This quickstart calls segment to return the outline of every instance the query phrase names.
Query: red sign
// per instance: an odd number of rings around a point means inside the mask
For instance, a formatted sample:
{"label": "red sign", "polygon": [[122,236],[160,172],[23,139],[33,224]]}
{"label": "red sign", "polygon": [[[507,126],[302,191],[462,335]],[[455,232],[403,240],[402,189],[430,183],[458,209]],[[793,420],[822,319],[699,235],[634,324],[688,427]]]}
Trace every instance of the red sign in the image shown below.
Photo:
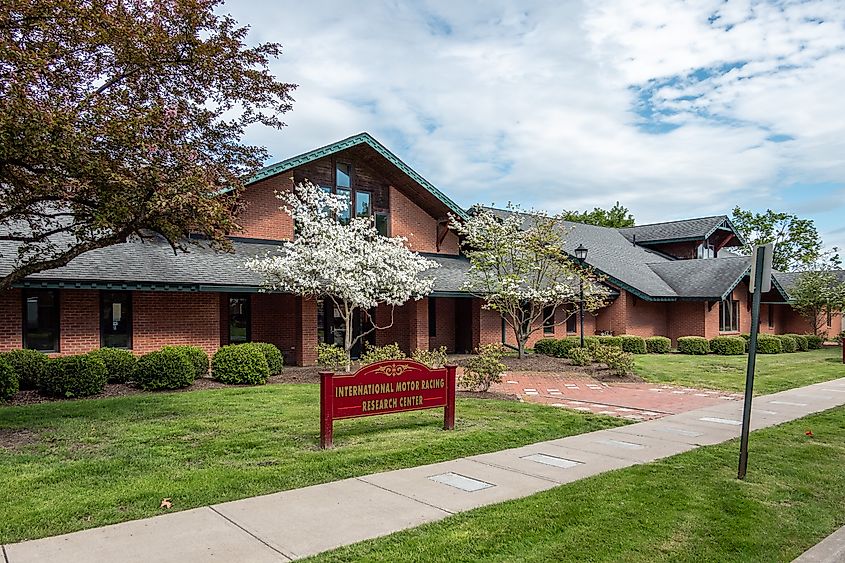
{"label": "red sign", "polygon": [[340,374],[321,372],[321,448],[332,448],[333,420],[433,408],[444,407],[444,429],[450,430],[454,428],[455,389],[456,383],[456,366],[452,365],[434,369],[413,360],[387,360],[365,366],[354,373]]}

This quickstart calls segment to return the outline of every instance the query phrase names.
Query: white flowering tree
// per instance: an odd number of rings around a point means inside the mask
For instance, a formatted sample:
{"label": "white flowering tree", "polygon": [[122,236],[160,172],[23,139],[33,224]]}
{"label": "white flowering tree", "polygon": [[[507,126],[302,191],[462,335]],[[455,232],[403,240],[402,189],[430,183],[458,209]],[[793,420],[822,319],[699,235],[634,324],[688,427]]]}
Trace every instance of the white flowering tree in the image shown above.
{"label": "white flowering tree", "polygon": [[[291,216],[296,227],[294,240],[285,242],[281,247],[265,256],[249,260],[247,267],[265,276],[265,287],[272,291],[286,292],[308,297],[322,297],[333,301],[345,325],[345,340],[343,344],[348,360],[350,349],[363,337],[376,330],[388,328],[393,324],[393,308],[410,300],[420,299],[432,291],[434,279],[420,274],[439,266],[407,248],[405,237],[385,237],[378,233],[371,218],[354,217],[346,223],[339,221],[340,212],[348,209],[349,199],[326,192],[307,181],[292,191],[276,194],[284,202],[281,209]],[[366,311],[380,304],[391,305],[391,323],[377,327],[375,319],[369,318],[370,327],[355,335],[352,324],[356,310]]]}
{"label": "white flowering tree", "polygon": [[545,324],[562,325],[566,320],[555,322],[555,313],[559,308],[573,313],[580,303],[580,283],[583,279],[585,310],[594,311],[604,305],[608,293],[592,270],[580,264],[563,249],[568,230],[561,215],[552,216],[541,212],[524,213],[509,203],[505,213],[497,213],[487,208],[475,207],[467,220],[463,222],[451,217],[451,227],[463,236],[465,252],[470,261],[470,268],[464,288],[486,301],[484,307],[498,312],[513,332],[518,346],[519,358],[524,358],[527,340]]}

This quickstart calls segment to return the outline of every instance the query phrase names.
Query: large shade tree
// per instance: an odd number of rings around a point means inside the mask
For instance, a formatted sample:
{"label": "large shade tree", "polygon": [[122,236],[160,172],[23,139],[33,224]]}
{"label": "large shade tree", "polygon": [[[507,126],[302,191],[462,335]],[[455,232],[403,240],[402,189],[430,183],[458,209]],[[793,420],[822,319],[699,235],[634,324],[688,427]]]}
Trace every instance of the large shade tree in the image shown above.
{"label": "large shade tree", "polygon": [[33,273],[64,265],[81,253],[120,242],[131,236],[162,235],[178,250],[189,233],[201,233],[216,247],[227,247],[226,235],[237,227],[238,196],[243,180],[267,158],[264,149],[240,142],[245,128],[256,123],[280,129],[280,115],[291,109],[293,85],[280,82],[269,72],[269,62],[280,54],[279,44],[245,45],[248,28],[238,26],[231,17],[217,13],[218,0],[4,0],[0,9],[0,241],[4,254],[14,254],[14,271],[0,278],[0,290]]}
{"label": "large shade tree", "polygon": [[571,314],[580,304],[580,285],[583,280],[585,309],[593,312],[605,304],[607,291],[593,271],[565,252],[564,245],[569,231],[564,224],[564,216],[536,212],[524,213],[510,203],[504,215],[487,208],[474,207],[467,222],[452,218],[451,227],[462,235],[466,254],[470,261],[470,267],[464,287],[485,301],[485,307],[498,312],[514,335],[520,358],[524,357],[526,346],[531,335],[549,325],[563,324],[567,320],[554,320],[567,315],[556,315],[557,310],[564,310]]}
{"label": "large shade tree", "polygon": [[[392,326],[394,307],[427,296],[433,290],[434,278],[422,274],[437,267],[437,263],[410,250],[404,237],[386,237],[379,234],[371,218],[355,217],[348,221],[340,220],[341,212],[349,207],[348,198],[325,192],[308,181],[291,190],[277,195],[284,203],[282,210],[292,217],[296,228],[296,236],[265,256],[249,260],[246,267],[263,275],[267,289],[316,298],[326,298],[333,302],[345,326],[345,340],[343,344],[348,359],[352,347],[369,333]],[[388,324],[380,326],[365,312],[380,304],[390,305],[391,316]],[[369,320],[369,326],[355,335],[353,321],[356,311]]]}
{"label": "large shade tree", "polygon": [[763,213],[758,213],[734,207],[731,218],[733,225],[746,241],[746,245],[738,250],[749,257],[757,246],[769,243],[775,243],[775,252],[772,265],[778,271],[793,271],[804,270],[819,262],[826,262],[833,265],[838,264],[839,258],[836,247],[826,252],[821,238],[813,221],[793,214],[768,210]]}

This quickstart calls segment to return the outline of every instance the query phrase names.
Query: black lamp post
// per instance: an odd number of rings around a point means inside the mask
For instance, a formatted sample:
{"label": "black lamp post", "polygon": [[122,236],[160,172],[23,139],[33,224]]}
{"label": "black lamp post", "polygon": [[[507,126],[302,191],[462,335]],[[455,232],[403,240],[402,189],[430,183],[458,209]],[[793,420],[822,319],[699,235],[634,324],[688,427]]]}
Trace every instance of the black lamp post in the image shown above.
{"label": "black lamp post", "polygon": [[[579,312],[580,316],[580,346],[584,348],[584,292],[583,277],[579,275],[580,289],[580,308]],[[586,258],[589,250],[581,244],[575,249],[575,254],[576,258],[582,266],[585,264]]]}

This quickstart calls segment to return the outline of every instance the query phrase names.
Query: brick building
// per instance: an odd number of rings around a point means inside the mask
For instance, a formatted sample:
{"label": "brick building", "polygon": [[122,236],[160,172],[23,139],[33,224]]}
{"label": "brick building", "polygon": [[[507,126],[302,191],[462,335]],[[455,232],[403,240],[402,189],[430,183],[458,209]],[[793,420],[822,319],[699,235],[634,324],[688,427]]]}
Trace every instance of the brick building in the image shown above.
{"label": "brick building", "polygon": [[[340,340],[342,328],[329,302],[261,291],[261,278],[243,267],[245,259],[266,253],[294,235],[290,218],[280,210],[275,194],[307,180],[350,199],[349,215],[371,216],[382,234],[406,236],[411,248],[439,262],[434,290],[429,297],[395,308],[393,326],[372,335],[376,344],[396,342],[405,350],[444,346],[450,351],[470,351],[483,342],[514,342],[497,313],[482,309],[482,301],[461,290],[468,262],[460,253],[460,240],[448,227],[448,214],[466,218],[467,213],[373,138],[364,133],[269,166],[250,180],[244,194],[246,204],[232,253],[216,253],[196,240],[187,253],[175,254],[165,240],[131,241],[83,254],[64,267],[31,276],[11,290],[0,294],[0,351],[28,346],[52,354],[74,354],[104,346],[127,347],[140,354],[171,344],[196,344],[210,353],[229,342],[260,341],[275,343],[283,351],[287,363],[313,364],[317,342]],[[585,318],[585,332],[669,336],[699,335],[708,337],[749,331],[748,258],[731,254],[728,249],[742,242],[726,216],[719,216],[617,229],[572,224],[566,250],[571,253],[580,243],[589,249],[587,262],[604,276],[614,298],[606,308]],[[795,275],[776,274],[772,291],[763,296],[761,330],[774,333],[807,332],[809,325],[788,306],[788,289]],[[558,311],[560,325],[537,331],[535,339],[577,333],[576,316]],[[16,250],[7,244],[0,248],[0,268],[10,269]],[[390,318],[390,310],[380,306],[374,313],[379,325]],[[829,319],[832,333],[841,330],[841,318],[836,313]]]}

